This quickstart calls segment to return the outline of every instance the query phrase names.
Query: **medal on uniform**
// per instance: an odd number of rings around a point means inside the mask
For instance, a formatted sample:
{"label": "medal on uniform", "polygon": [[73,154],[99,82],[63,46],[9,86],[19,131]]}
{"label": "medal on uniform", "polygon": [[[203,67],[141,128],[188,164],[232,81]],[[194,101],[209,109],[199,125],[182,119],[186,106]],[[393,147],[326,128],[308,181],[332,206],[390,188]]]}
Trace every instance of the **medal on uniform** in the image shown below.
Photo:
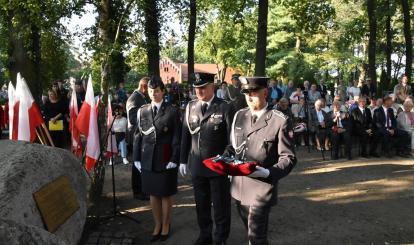
{"label": "medal on uniform", "polygon": [[165,132],[169,131],[168,130],[168,127],[164,127],[163,130]]}
{"label": "medal on uniform", "polygon": [[218,124],[217,126],[216,124],[214,127],[214,130],[218,130],[219,128]]}

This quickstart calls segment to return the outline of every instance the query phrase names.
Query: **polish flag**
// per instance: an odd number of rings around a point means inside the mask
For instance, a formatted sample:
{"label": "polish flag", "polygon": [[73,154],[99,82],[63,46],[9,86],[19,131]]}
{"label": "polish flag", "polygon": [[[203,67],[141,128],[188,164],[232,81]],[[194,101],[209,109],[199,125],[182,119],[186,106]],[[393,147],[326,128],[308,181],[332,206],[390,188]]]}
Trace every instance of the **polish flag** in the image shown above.
{"label": "polish flag", "polygon": [[13,122],[14,114],[15,96],[15,89],[11,81],[9,82],[8,91],[8,106],[9,110],[8,110],[9,128],[9,139],[13,139]]}
{"label": "polish flag", "polygon": [[[107,122],[107,133],[109,134],[107,138],[107,142],[106,157],[109,158],[113,156],[114,154],[118,153],[115,135],[110,131],[114,118],[112,114],[111,98],[108,95],[108,99]],[[112,144],[112,148],[111,146]]]}
{"label": "polish flag", "polygon": [[90,75],[89,78],[86,93],[85,100],[82,105],[81,109],[76,120],[75,125],[78,128],[79,132],[87,137],[86,154],[86,170],[89,171],[93,169],[100,155],[100,146],[98,128],[98,121],[96,109],[96,105],[92,83],[92,79]]}
{"label": "polish flag", "polygon": [[38,106],[34,100],[30,91],[23,77],[18,72],[17,77],[16,88],[15,92],[14,101],[13,124],[12,139],[25,141],[34,142],[36,135],[36,128],[44,123],[40,110]]}
{"label": "polish flag", "polygon": [[70,122],[69,127],[71,134],[71,147],[72,151],[75,155],[79,157],[82,156],[82,149],[81,144],[80,133],[78,129],[76,128],[75,123],[78,116],[78,108],[76,92],[74,86],[74,81],[72,81],[72,92],[70,104],[69,108],[70,112]]}

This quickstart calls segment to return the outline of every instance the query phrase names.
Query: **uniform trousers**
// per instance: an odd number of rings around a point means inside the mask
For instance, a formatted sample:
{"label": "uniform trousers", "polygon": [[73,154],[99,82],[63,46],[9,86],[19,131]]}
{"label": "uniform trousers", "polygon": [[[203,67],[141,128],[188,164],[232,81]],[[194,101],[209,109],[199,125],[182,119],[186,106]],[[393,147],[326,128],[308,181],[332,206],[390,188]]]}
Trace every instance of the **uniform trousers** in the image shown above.
{"label": "uniform trousers", "polygon": [[207,239],[211,237],[212,235],[213,224],[211,214],[211,204],[213,204],[214,214],[214,219],[216,228],[214,234],[214,242],[223,242],[227,240],[230,231],[231,213],[230,181],[226,176],[209,177],[193,176],[192,180],[193,184],[197,215],[198,224],[200,228],[200,238]]}
{"label": "uniform trousers", "polygon": [[245,227],[248,232],[248,239],[250,245],[265,245],[269,244],[267,238],[268,227],[270,210],[271,210],[271,206],[251,206],[241,205],[240,201],[236,201],[236,204],[239,215],[244,223]]}

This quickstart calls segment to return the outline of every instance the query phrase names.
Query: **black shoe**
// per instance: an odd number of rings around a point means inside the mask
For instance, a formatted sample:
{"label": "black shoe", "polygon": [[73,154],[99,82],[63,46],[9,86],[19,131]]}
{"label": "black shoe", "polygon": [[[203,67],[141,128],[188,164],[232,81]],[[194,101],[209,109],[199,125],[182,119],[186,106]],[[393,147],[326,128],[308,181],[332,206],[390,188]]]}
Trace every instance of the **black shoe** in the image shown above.
{"label": "black shoe", "polygon": [[348,160],[352,160],[352,156],[348,156],[347,158]]}
{"label": "black shoe", "polygon": [[168,233],[164,235],[165,234],[161,234],[160,239],[160,241],[166,241],[169,237],[171,227],[171,223],[168,230]]}
{"label": "black shoe", "polygon": [[222,242],[215,242],[215,245],[226,245],[226,242],[224,241],[220,241]]}
{"label": "black shoe", "polygon": [[160,232],[159,230],[158,234],[154,235],[153,234],[150,240],[150,242],[154,242],[160,239],[161,238],[161,234],[162,228],[160,228]]}
{"label": "black shoe", "polygon": [[193,245],[206,245],[211,244],[213,240],[212,239],[211,237],[206,237],[208,238],[203,237],[199,237],[195,242]]}
{"label": "black shoe", "polygon": [[360,155],[362,156],[360,157],[365,158],[370,158],[370,156],[365,153],[364,153]]}

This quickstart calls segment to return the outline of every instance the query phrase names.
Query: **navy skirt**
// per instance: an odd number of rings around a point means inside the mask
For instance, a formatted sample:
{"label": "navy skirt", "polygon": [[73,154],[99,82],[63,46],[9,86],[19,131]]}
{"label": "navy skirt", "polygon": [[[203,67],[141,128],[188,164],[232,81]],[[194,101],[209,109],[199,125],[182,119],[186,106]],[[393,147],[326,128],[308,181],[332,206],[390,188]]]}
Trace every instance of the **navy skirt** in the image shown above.
{"label": "navy skirt", "polygon": [[142,170],[142,176],[141,174],[142,182],[142,191],[143,193],[158,197],[166,197],[171,196],[177,193],[177,178],[178,168],[171,169],[159,172],[144,170]]}

